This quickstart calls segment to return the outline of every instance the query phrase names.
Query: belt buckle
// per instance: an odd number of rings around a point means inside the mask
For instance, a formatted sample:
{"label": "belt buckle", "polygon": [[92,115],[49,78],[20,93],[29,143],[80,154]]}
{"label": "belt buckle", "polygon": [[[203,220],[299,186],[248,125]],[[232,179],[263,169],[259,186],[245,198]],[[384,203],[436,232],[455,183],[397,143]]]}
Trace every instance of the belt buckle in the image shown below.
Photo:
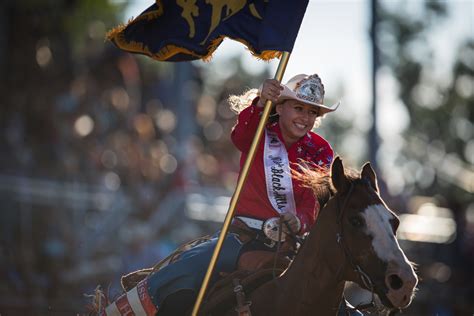
{"label": "belt buckle", "polygon": [[279,235],[280,221],[279,217],[272,217],[264,222],[263,227],[262,229],[266,237],[267,236],[273,242],[269,243],[274,245],[274,243],[279,241],[281,242],[285,241],[286,237],[286,233],[282,232],[281,237],[281,239],[279,239]]}

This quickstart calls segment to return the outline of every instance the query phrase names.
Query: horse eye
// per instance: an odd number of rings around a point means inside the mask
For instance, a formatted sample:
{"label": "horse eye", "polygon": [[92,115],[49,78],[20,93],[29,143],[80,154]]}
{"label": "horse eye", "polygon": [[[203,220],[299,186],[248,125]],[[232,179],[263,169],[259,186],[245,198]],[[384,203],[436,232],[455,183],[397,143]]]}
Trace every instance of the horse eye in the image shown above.
{"label": "horse eye", "polygon": [[350,224],[356,228],[360,228],[364,227],[365,223],[363,218],[359,216],[352,216],[354,217],[350,217],[349,220]]}

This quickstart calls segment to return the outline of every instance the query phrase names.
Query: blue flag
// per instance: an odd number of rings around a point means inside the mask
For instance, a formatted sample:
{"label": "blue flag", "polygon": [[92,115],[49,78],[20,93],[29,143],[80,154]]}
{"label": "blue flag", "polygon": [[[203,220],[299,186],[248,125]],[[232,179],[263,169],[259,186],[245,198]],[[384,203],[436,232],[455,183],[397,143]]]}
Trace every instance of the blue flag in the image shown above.
{"label": "blue flag", "polygon": [[291,52],[296,38],[309,0],[180,0],[179,0],[159,0],[126,25],[122,25],[110,31],[106,36],[119,48],[129,52],[143,54],[160,61],[185,61],[201,59],[209,60],[215,50],[226,37],[241,42],[246,45],[253,55],[264,60],[268,60],[280,56],[282,51]]}

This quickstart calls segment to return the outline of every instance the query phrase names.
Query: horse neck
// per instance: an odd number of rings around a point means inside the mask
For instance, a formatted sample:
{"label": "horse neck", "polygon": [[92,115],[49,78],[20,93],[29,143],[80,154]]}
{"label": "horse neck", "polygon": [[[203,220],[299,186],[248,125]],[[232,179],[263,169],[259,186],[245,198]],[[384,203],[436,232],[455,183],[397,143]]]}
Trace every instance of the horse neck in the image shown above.
{"label": "horse neck", "polygon": [[334,210],[324,210],[298,254],[290,266],[282,276],[266,284],[254,292],[252,296],[252,311],[258,312],[254,315],[307,315],[316,312],[321,315],[336,315],[341,299],[345,282],[341,278],[344,258],[341,254],[336,240]]}

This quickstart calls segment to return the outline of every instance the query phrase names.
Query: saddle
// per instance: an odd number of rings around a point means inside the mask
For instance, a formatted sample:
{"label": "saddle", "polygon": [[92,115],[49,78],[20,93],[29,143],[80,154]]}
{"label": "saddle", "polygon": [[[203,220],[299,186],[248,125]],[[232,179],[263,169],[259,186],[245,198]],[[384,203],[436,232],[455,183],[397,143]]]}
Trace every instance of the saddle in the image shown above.
{"label": "saddle", "polygon": [[[291,259],[289,258],[294,251],[289,243],[283,243],[277,252],[273,252],[257,250],[250,250],[242,253],[237,261],[236,271],[226,274],[220,273],[220,279],[211,287],[206,296],[200,311],[199,315],[222,315],[234,306],[239,315],[251,315],[250,310],[250,303],[245,300],[256,289],[267,282],[278,276],[289,266]],[[139,270],[122,276],[121,281],[122,287],[126,293],[137,286],[139,282],[146,278],[153,272],[161,269],[179,259],[180,255],[185,251],[192,248],[201,243],[206,241],[210,238],[206,236],[187,243],[181,246],[166,258],[162,260],[153,267]],[[232,227],[231,232],[238,234],[240,240],[244,243],[253,239],[254,237],[249,231],[236,227]]]}
{"label": "saddle", "polygon": [[[236,270],[242,272],[263,270],[271,268],[286,269],[292,260],[288,257],[294,253],[294,247],[290,243],[284,242],[275,258],[276,254],[268,251],[253,250],[242,253],[238,260]],[[167,257],[156,264],[155,266],[135,271],[121,277],[121,283],[123,290],[127,292],[134,287],[151,273],[160,269],[176,261],[183,252],[209,240],[211,236],[204,236],[183,244]],[[237,234],[243,244],[257,238],[254,232],[244,227],[240,227],[236,225],[231,225],[230,232]]]}
{"label": "saddle", "polygon": [[[222,315],[229,310],[229,306],[233,306],[237,309],[245,303],[250,306],[251,302],[241,302],[248,298],[253,291],[267,282],[280,275],[286,269],[287,265],[281,266],[274,268],[262,268],[256,271],[238,270],[224,276],[218,281],[212,287],[208,292],[199,313],[201,315]],[[147,277],[150,273],[154,271],[154,268],[149,268],[136,271],[122,277],[121,282],[123,289],[127,292],[136,286],[142,280]],[[236,291],[237,286],[241,286],[241,292]]]}
{"label": "saddle", "polygon": [[[278,256],[275,260],[275,254],[263,251],[249,251],[241,255],[238,262],[236,271],[226,276],[226,275],[221,274],[221,280],[216,283],[214,287],[215,287],[223,281],[227,280],[227,278],[235,274],[234,278],[241,276],[246,277],[255,273],[261,273],[261,271],[274,271],[279,274],[287,268],[291,261],[287,256]],[[151,273],[170,263],[170,257],[176,256],[176,253],[173,254],[159,262],[158,264],[153,267],[134,271],[121,277],[121,284],[124,291],[127,292],[138,285],[138,283],[144,279]]]}

